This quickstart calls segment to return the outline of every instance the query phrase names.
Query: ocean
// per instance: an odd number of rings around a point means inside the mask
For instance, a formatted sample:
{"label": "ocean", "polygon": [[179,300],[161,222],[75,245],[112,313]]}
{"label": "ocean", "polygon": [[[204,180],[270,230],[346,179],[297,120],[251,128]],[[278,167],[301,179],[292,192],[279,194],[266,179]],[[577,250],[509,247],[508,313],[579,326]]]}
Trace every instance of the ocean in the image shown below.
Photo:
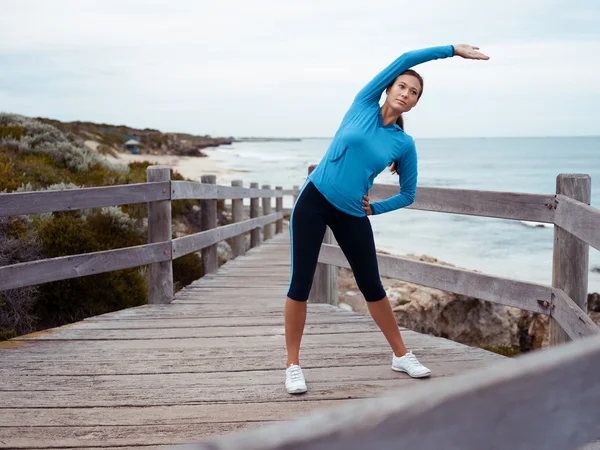
{"label": "ocean", "polygon": [[[534,137],[528,138],[480,138],[416,139],[419,162],[419,186],[547,194],[555,193],[556,176],[561,173],[586,173],[592,177],[592,206],[600,209],[600,137]],[[401,209],[390,213],[370,217],[377,249],[397,254],[428,255],[456,266],[514,279],[548,284],[552,281],[553,226],[546,224],[543,228],[528,222]],[[320,162],[332,139],[303,139],[299,141],[244,142],[208,150],[209,158],[221,166],[236,171],[217,180],[218,184],[229,185],[232,179],[241,179],[247,187],[251,181],[291,189],[293,185],[301,186],[306,180],[308,166]],[[589,292],[600,292],[600,273],[589,272]],[[374,182],[394,184],[399,180],[386,169]],[[590,247],[590,270],[600,266],[600,252]],[[284,198],[284,207],[292,207],[292,198]]]}

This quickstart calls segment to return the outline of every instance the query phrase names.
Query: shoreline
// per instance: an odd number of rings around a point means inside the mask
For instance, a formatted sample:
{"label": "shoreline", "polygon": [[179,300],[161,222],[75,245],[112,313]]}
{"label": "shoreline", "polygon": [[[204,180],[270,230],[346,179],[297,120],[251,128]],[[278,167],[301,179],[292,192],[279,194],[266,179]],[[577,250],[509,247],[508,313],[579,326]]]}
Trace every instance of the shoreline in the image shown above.
{"label": "shoreline", "polygon": [[[202,175],[216,175],[218,180],[229,180],[234,178],[239,171],[224,167],[209,156],[204,157],[192,156],[164,155],[138,154],[119,152],[117,157],[106,154],[99,155],[114,164],[126,164],[147,161],[153,164],[164,165],[169,167],[180,174],[187,179],[198,181]],[[95,142],[91,141],[86,141],[85,145],[95,151],[97,146]]]}

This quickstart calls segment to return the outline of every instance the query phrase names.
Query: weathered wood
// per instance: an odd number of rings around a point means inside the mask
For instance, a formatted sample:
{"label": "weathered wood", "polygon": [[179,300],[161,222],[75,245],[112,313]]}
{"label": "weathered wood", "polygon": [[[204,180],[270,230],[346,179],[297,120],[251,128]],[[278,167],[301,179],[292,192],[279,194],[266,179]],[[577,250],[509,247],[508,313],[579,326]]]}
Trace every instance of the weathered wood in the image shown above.
{"label": "weathered wood", "polygon": [[[36,442],[48,448],[63,450],[81,449],[90,450],[150,450],[163,449],[173,450],[174,445],[196,441],[203,437],[222,435],[226,433],[259,427],[265,422],[225,422],[204,424],[191,418],[188,423],[169,425],[165,424],[144,426],[120,425],[116,426],[64,427],[28,427],[0,428],[0,448],[17,449],[23,449],[30,448],[32,442]],[[132,446],[123,446],[124,442]]]}
{"label": "weathered wood", "polygon": [[[552,271],[552,286],[561,290],[583,310],[587,312],[587,306],[589,259],[589,246],[578,238],[556,224],[554,230],[553,264]],[[583,203],[589,204],[591,195],[591,181],[589,175],[567,174],[559,174],[556,180],[556,191],[558,195],[569,197]],[[549,328],[551,346],[569,341],[569,336],[552,317]],[[560,201],[558,206],[564,211],[558,215],[559,221],[572,227],[576,224],[582,225],[577,218],[565,219],[565,209],[575,214],[581,210],[564,201]],[[595,226],[600,229],[600,221]],[[559,303],[560,298],[556,298]]]}
{"label": "weathered wood", "polygon": [[110,313],[78,323],[0,343],[0,442],[9,448],[83,447],[98,446],[126,449],[135,446],[175,445],[184,441],[201,439],[227,431],[229,424],[261,425],[267,421],[289,419],[354,398],[360,399],[383,394],[394,387],[408,393],[417,385],[476,369],[505,358],[481,349],[471,348],[448,340],[401,329],[404,342],[433,372],[432,380],[416,380],[390,370],[391,351],[385,338],[370,318],[326,304],[308,304],[307,333],[303,338],[301,358],[309,386],[309,394],[299,397],[288,396],[283,389],[284,348],[282,291],[290,276],[289,233],[280,233],[245,255],[226,262],[216,273],[205,276],[178,292],[171,304],[151,304]]}
{"label": "weathered wood", "polygon": [[[86,341],[91,340],[98,341],[107,340],[114,341],[158,339],[212,338],[221,337],[232,337],[239,336],[243,337],[258,336],[277,336],[284,335],[284,328],[281,324],[277,326],[230,326],[198,327],[167,329],[163,328],[155,329],[140,329],[128,330],[124,329],[110,330],[75,329],[71,327],[54,329],[44,333],[36,333],[29,337],[25,335],[18,338],[18,340],[75,340]],[[371,322],[358,321],[346,323],[307,324],[305,328],[305,335],[314,334],[367,333],[377,332],[378,328]]]}
{"label": "weathered wood", "polygon": [[[226,372],[235,365],[238,371],[281,371],[281,353],[273,350],[263,351],[253,350],[241,360],[235,354],[216,357],[212,355],[189,355],[184,352],[162,356],[149,353],[148,356],[138,353],[131,353],[120,358],[119,355],[110,354],[110,358],[105,355],[96,355],[92,354],[76,355],[77,359],[15,359],[7,358],[0,369],[0,376],[9,376],[13,373],[26,373],[30,376],[42,376],[47,382],[51,382],[50,377],[59,376],[68,377],[72,376],[131,375],[155,375],[159,373],[170,373],[191,374]],[[315,348],[303,355],[302,367],[306,369],[323,369],[331,367],[379,367],[378,371],[390,363],[390,355],[387,351],[370,349],[357,349],[349,354],[343,361],[339,361],[339,351]],[[435,377],[450,375],[465,368],[489,363],[491,359],[486,351],[480,350],[484,355],[465,349],[419,349],[422,354],[421,359],[428,364],[434,364],[441,369],[436,370]],[[216,390],[220,396],[217,400],[240,401],[244,399],[233,394],[226,398],[227,391]],[[13,397],[13,391],[0,391],[0,405],[9,405],[5,400]],[[57,395],[46,399],[45,405],[51,405]],[[91,398],[89,394],[79,400],[81,405]],[[17,403],[24,407],[36,406]],[[37,392],[30,390],[25,390],[19,392]],[[377,374],[373,381],[379,379]],[[18,397],[25,398],[26,394]],[[166,399],[173,403],[172,399]]]}
{"label": "weathered wood", "polygon": [[[31,409],[20,408],[0,409],[0,424],[12,424],[22,426],[95,426],[134,425],[143,426],[165,424],[179,424],[188,423],[190,417],[194,417],[196,422],[208,423],[262,421],[273,421],[292,418],[315,409],[311,402],[273,402],[271,403],[178,405],[149,407],[128,407],[112,408],[107,411],[103,408],[54,408],[51,414],[32,414]],[[345,401],[326,401],[319,402],[321,408],[330,407]],[[359,399],[349,401],[364,402],[365,400]]]}
{"label": "weathered wood", "polygon": [[[262,197],[262,207],[263,215],[267,215],[271,214],[272,210],[271,199],[270,197]],[[271,239],[273,234],[272,229],[273,231],[273,226],[270,222],[263,227],[263,236],[265,241]],[[263,190],[270,190],[270,185],[262,185]]]}
{"label": "weathered wood", "polygon": [[219,185],[200,184],[195,182],[185,181],[172,181],[172,200],[185,199],[239,199],[250,198],[273,197],[285,195],[274,190],[270,190],[258,189],[258,183],[255,187],[251,185],[250,189],[241,187],[233,186],[232,187]]}
{"label": "weathered wood", "polygon": [[470,450],[480,449],[537,448],[552,450],[570,450],[579,445],[585,444],[600,435],[600,385],[597,381],[597,374],[600,369],[600,338],[596,337],[518,358],[448,379],[438,379],[424,385],[417,385],[411,390],[345,405],[285,424],[272,424],[261,430],[232,435],[186,448],[218,450],[236,449],[241,450],[310,449],[345,450],[403,448],[435,449],[446,448]]}
{"label": "weathered wood", "polygon": [[294,185],[293,188],[293,193],[292,191],[293,199],[293,203],[295,206],[298,197],[299,195],[300,188],[298,185]]}
{"label": "weathered wood", "polygon": [[[548,315],[550,314],[549,309],[552,299],[552,288],[548,286],[498,277],[460,269],[398,257],[377,254],[380,275],[446,291],[452,292]],[[321,263],[334,265],[340,267],[350,268],[348,263],[340,248],[336,246],[323,245],[319,257]]]}
{"label": "weathered wood", "polygon": [[268,216],[263,216],[228,225],[223,226],[207,231],[197,233],[179,238],[173,239],[173,256],[176,258],[208,247],[214,245],[220,241],[236,236],[249,231],[253,232],[268,223],[272,223],[282,217],[281,213],[273,213]]}
{"label": "weathered wood", "polygon": [[146,183],[112,186],[50,191],[17,193],[0,194],[0,216],[36,214],[46,212],[69,211],[87,208],[96,208],[120,205],[142,203],[154,201],[166,200],[170,198],[170,182],[153,182]]}
{"label": "weathered wood", "polygon": [[[170,256],[169,260],[154,263],[149,265],[148,288],[148,302],[152,304],[159,304],[170,303],[173,298],[173,282],[171,242],[172,232],[171,201],[168,199],[148,203],[148,240],[149,244],[160,243],[166,243],[170,249],[164,252]],[[170,182],[170,168],[165,166],[151,166],[147,168],[147,182]],[[166,192],[170,193],[170,189]]]}
{"label": "weathered wood", "polygon": [[[509,219],[553,223],[554,215],[555,196],[534,194],[440,188],[418,187],[414,203],[406,208],[420,210]],[[378,201],[399,194],[399,185],[375,184],[370,191],[371,201]]]}
{"label": "weathered wood", "polygon": [[[203,231],[207,231],[217,228],[217,204],[216,200],[209,199],[201,200],[201,228]],[[217,249],[217,243],[202,247],[202,256],[203,270],[204,274],[216,272],[218,268]],[[209,185],[216,185],[216,175],[203,175],[201,178],[201,183]]]}
{"label": "weathered wood", "polygon": [[[244,218],[243,199],[232,199],[232,222],[235,223],[242,222]],[[233,237],[232,253],[234,258],[237,258],[238,256],[245,255],[245,239],[244,234],[240,234]],[[232,187],[243,187],[243,180],[232,180]]]}
{"label": "weathered wood", "polygon": [[[334,305],[338,305],[337,278],[337,269],[330,265],[319,263],[316,268],[311,288],[309,294],[308,302],[313,303],[324,303]],[[323,241],[324,244],[333,244],[333,234],[330,228],[327,225]],[[308,171],[308,175],[318,166],[314,165],[310,165]]]}
{"label": "weathered wood", "polygon": [[[260,217],[259,208],[259,197],[252,197],[250,200],[250,215],[251,219]],[[251,238],[250,247],[254,248],[260,245],[260,229],[254,228],[251,232]],[[257,189],[259,185],[257,182],[252,182],[250,185],[251,188]]]}
{"label": "weathered wood", "polygon": [[557,288],[553,288],[553,307],[551,316],[566,333],[570,339],[576,339],[595,335],[600,333],[600,329],[584,311],[563,291]]}
{"label": "weathered wood", "polygon": [[[281,212],[283,215],[283,198],[282,196],[280,197],[276,197],[276,212]],[[283,218],[276,222],[276,234],[279,234],[283,232]],[[283,192],[283,187],[281,186],[276,186],[276,190],[279,191]]]}
{"label": "weathered wood", "polygon": [[600,210],[592,207],[588,204],[568,197],[559,193],[557,196],[557,205],[555,215],[555,224],[564,230],[575,236],[600,251]]}
{"label": "weathered wood", "polygon": [[170,261],[171,255],[171,243],[158,242],[160,243],[150,244],[120,249],[46,259],[0,267],[0,291],[45,283],[55,281],[85,276],[125,269],[163,261]]}
{"label": "weathered wood", "polygon": [[[200,373],[183,373],[175,369],[161,373],[137,374],[95,375],[55,376],[16,374],[9,376],[1,376],[2,390],[7,392],[22,391],[32,392],[39,391],[53,392],[58,391],[80,391],[85,389],[93,382],[94,391],[135,390],[152,390],[158,387],[169,386],[174,389],[180,389],[189,386],[209,388],[230,386],[239,389],[243,384],[245,389],[258,389],[262,386],[280,384],[281,388],[282,366],[276,369],[266,370],[262,366],[259,370],[239,371],[234,361],[230,361],[227,371],[209,371],[205,369]],[[376,380],[394,380],[410,378],[392,371],[390,367],[392,355],[390,351],[387,355],[387,361],[377,365],[336,366],[324,367],[308,367],[304,370],[307,381],[330,382],[340,383]],[[466,370],[476,369],[490,364],[490,360],[485,358],[467,359],[430,359],[426,356],[420,359],[436,373],[431,379],[462,373]],[[4,408],[0,408],[0,423],[2,423],[2,412]],[[276,401],[282,402],[283,398]]]}

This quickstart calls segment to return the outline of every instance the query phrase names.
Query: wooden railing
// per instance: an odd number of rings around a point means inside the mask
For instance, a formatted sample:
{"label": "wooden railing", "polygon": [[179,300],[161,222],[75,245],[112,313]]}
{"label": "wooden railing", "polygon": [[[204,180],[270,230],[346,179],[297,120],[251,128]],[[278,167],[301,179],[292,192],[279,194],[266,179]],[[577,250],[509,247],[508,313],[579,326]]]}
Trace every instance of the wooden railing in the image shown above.
{"label": "wooden railing", "polygon": [[[545,314],[551,317],[553,344],[561,343],[570,336],[574,341],[504,361],[482,369],[446,378],[434,379],[424,385],[416,380],[414,387],[373,399],[357,400],[355,404],[345,405],[292,421],[272,424],[255,430],[232,434],[204,443],[182,447],[188,450],[285,450],[289,449],[356,450],[420,449],[503,450],[509,448],[554,450],[599,449],[599,443],[578,447],[600,437],[600,340],[599,329],[586,314],[589,245],[600,250],[600,211],[590,207],[590,178],[585,175],[558,175],[556,194],[543,195],[431,188],[419,188],[412,209],[551,223],[555,225],[554,244],[553,285],[549,286],[509,279],[397,257],[377,255],[381,275]],[[341,249],[333,244],[333,239],[328,229],[321,250],[310,301],[335,304],[337,300],[335,267],[349,267]],[[369,193],[373,202],[399,193],[398,185],[376,185]]]}
{"label": "wooden railing", "polygon": [[[557,177],[557,193],[547,195],[423,187],[417,189],[416,201],[407,208],[419,210],[548,223],[555,224],[553,271],[553,286],[516,280],[392,256],[378,255],[380,275],[481,299],[551,316],[551,343],[561,343],[569,339],[597,334],[600,330],[587,314],[588,261],[589,245],[600,250],[600,210],[590,207],[591,179],[586,175],[563,175]],[[333,304],[337,304],[336,275],[331,266],[350,268],[349,264],[338,246],[333,245],[333,238],[328,229],[319,256],[319,265],[309,301]],[[398,185],[375,184],[369,194],[372,201],[383,200],[399,193]],[[310,166],[309,173],[316,167]]]}
{"label": "wooden railing", "polygon": [[[272,238],[275,223],[275,233],[283,232],[283,195],[297,195],[297,190],[283,190],[281,186],[273,190],[266,184],[260,190],[257,183],[252,183],[249,188],[243,188],[241,181],[233,181],[231,187],[216,185],[216,177],[212,175],[202,176],[201,183],[170,180],[170,168],[161,166],[152,166],[147,169],[147,183],[69,190],[0,194],[0,216],[24,215],[141,203],[148,203],[148,244],[112,250],[40,260],[0,267],[0,291],[145,265],[149,265],[149,303],[170,303],[173,298],[172,260],[190,253],[202,250],[202,260],[205,273],[216,272],[218,265],[216,243],[233,237],[233,257],[245,254],[244,232],[251,232],[251,248],[260,244],[260,227],[265,240]],[[201,232],[172,240],[171,211],[171,200],[201,199]],[[217,204],[218,199],[232,199],[232,224],[217,227]],[[244,221],[243,202],[244,198],[250,198],[250,219]],[[272,198],[276,199],[276,210],[272,212]],[[262,198],[262,216],[259,202]]]}

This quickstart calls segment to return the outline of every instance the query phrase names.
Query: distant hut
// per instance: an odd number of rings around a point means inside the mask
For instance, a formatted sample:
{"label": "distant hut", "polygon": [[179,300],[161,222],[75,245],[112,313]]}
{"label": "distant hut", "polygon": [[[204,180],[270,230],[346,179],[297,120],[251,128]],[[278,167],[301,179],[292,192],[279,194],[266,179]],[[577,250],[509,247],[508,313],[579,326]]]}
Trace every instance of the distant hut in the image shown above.
{"label": "distant hut", "polygon": [[139,147],[139,143],[136,139],[131,139],[124,143],[124,148],[128,151],[133,154],[140,154]]}

